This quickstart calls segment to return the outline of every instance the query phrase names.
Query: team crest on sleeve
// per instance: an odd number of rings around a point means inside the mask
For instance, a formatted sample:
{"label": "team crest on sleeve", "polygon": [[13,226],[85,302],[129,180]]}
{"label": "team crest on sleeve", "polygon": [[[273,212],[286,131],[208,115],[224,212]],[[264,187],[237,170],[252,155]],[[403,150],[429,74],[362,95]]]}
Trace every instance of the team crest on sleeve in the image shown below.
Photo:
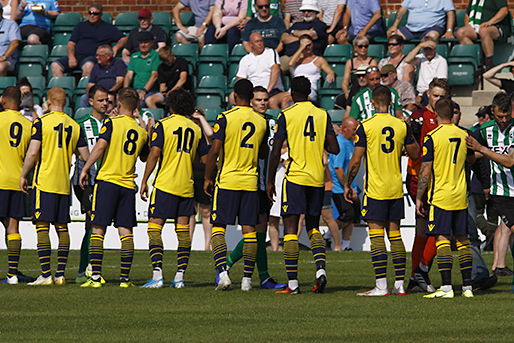
{"label": "team crest on sleeve", "polygon": [[33,126],[32,129],[32,136],[36,134],[37,130],[36,127]]}
{"label": "team crest on sleeve", "polygon": [[158,133],[154,131],[152,134],[152,141],[155,141],[157,139],[158,135]]}
{"label": "team crest on sleeve", "polygon": [[428,148],[425,146],[423,146],[422,155],[422,156],[426,156],[428,152]]}
{"label": "team crest on sleeve", "polygon": [[219,131],[220,127],[218,123],[216,123],[213,128],[213,132],[216,133]]}
{"label": "team crest on sleeve", "polygon": [[102,127],[100,131],[100,135],[101,134],[105,133],[107,129],[105,125],[103,126]]}
{"label": "team crest on sleeve", "polygon": [[355,144],[358,143],[359,139],[360,139],[359,136],[360,135],[355,135],[354,138],[354,142]]}

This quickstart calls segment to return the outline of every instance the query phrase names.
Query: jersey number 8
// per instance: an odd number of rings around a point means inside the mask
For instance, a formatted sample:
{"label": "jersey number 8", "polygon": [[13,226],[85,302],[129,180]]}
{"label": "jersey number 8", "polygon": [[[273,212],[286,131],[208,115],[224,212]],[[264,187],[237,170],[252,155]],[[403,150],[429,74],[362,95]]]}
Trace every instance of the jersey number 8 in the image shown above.
{"label": "jersey number 8", "polygon": [[135,153],[137,146],[137,141],[139,136],[137,131],[133,129],[130,129],[127,133],[126,137],[127,139],[124,144],[123,146],[123,150],[125,154],[129,155],[133,155]]}

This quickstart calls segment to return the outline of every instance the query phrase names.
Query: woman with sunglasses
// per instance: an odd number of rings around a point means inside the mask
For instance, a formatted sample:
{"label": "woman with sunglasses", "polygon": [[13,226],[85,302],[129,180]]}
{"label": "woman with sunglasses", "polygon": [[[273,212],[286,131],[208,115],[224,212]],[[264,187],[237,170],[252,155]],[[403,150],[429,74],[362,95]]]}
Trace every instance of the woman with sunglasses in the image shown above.
{"label": "woman with sunglasses", "polygon": [[388,42],[388,48],[389,56],[386,57],[380,60],[378,64],[379,68],[391,63],[396,68],[397,76],[399,80],[407,81],[412,83],[414,75],[414,68],[412,65],[405,62],[406,56],[402,50],[404,46],[403,38],[400,35],[394,34],[389,37]]}
{"label": "woman with sunglasses", "polygon": [[355,73],[356,70],[360,68],[366,68],[369,66],[377,66],[377,61],[371,57],[368,56],[368,52],[369,42],[368,38],[364,36],[357,36],[353,42],[353,48],[355,56],[346,63],[344,75],[342,85],[342,89],[346,99],[349,99],[350,93],[350,88],[358,84],[357,76]]}

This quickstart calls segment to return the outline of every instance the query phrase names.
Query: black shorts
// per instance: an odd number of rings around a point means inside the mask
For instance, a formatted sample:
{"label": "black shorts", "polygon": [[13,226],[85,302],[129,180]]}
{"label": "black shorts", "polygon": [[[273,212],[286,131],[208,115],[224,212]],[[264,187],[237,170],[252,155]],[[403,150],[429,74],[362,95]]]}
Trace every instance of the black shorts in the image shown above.
{"label": "black shorts", "polygon": [[203,187],[204,183],[204,179],[194,179],[194,201],[201,204],[206,205],[211,205],[212,201],[212,198],[207,195],[204,191]]}
{"label": "black shorts", "polygon": [[402,196],[402,198],[386,200],[378,200],[370,198],[365,195],[363,200],[363,204],[361,212],[364,220],[369,221],[378,221],[383,222],[394,221],[398,221],[404,218],[404,200]]}
{"label": "black shorts", "polygon": [[91,56],[83,57],[77,56],[77,66],[74,68],[70,68],[69,65],[69,61],[68,56],[62,56],[64,57],[60,57],[58,60],[54,61],[59,64],[63,67],[65,73],[67,73],[71,72],[75,70],[81,69],[84,64],[88,62],[96,63],[96,59],[95,56]]}
{"label": "black shorts", "polygon": [[259,201],[259,214],[264,214],[268,215],[271,209],[272,205],[272,203],[269,199],[266,192],[261,190],[258,191]]}
{"label": "black shorts", "polygon": [[43,28],[40,27],[35,25],[27,25],[20,27],[20,30],[21,36],[23,40],[27,40],[27,39],[30,34],[33,34],[38,35],[42,44],[49,44],[51,39],[51,36],[49,32]]}
{"label": "black shorts", "polygon": [[8,190],[0,190],[0,219],[8,218],[12,218],[21,219],[25,214],[25,204],[24,193],[20,191]]}
{"label": "black shorts", "polygon": [[71,199],[70,195],[66,195],[46,192],[40,190],[36,188],[35,190],[33,222],[47,222],[57,224],[65,224],[70,222],[70,211]]}
{"label": "black shorts", "polygon": [[441,35],[443,35],[445,31],[445,28],[440,26],[433,26],[423,31],[417,32],[413,32],[408,29],[404,26],[399,28],[399,30],[405,37],[407,42],[408,41],[415,39],[421,39],[428,33],[432,31],[436,31]]}
{"label": "black shorts", "polygon": [[327,209],[331,208],[332,204],[332,192],[330,191],[325,190],[324,193],[322,209]]}
{"label": "black shorts", "polygon": [[432,205],[429,206],[428,225],[426,232],[426,234],[431,236],[442,235],[448,236],[455,235],[468,235],[468,209],[449,211],[451,210],[445,210]]}
{"label": "black shorts", "polygon": [[498,214],[507,227],[512,228],[514,225],[514,197],[498,196],[492,195],[490,201],[488,205],[495,209]]}
{"label": "black shorts", "polygon": [[87,185],[84,190],[79,186],[74,184],[73,189],[74,193],[76,197],[80,203],[81,207],[81,213],[85,213],[92,210],[92,204],[93,186]]}
{"label": "black shorts", "polygon": [[340,216],[336,219],[344,223],[360,223],[360,201],[356,200],[350,203],[344,199],[344,194],[340,193],[333,193],[332,198],[337,208]]}
{"label": "black shorts", "polygon": [[269,98],[270,98],[280,93],[284,92],[284,91],[277,88],[273,88],[269,93]]}
{"label": "black shorts", "polygon": [[236,217],[239,225],[245,225],[254,226],[258,223],[259,205],[259,198],[258,191],[253,191],[231,190],[222,189],[216,186],[213,199],[213,206],[211,212],[211,223],[214,225],[218,225],[223,226],[236,224]]}
{"label": "black shorts", "polygon": [[192,198],[181,197],[160,190],[154,187],[150,201],[148,215],[151,218],[172,219],[176,219],[179,217],[189,217],[196,213],[194,205],[194,199]]}
{"label": "black shorts", "polygon": [[316,187],[299,185],[289,181],[284,178],[282,192],[281,215],[282,216],[304,214],[312,216],[320,216],[323,205],[323,201],[325,193],[324,187]]}
{"label": "black shorts", "polygon": [[92,208],[92,224],[107,227],[113,222],[115,227],[123,227],[132,228],[137,224],[136,217],[135,198],[136,190],[120,186],[110,182],[102,181],[98,181],[94,186]]}

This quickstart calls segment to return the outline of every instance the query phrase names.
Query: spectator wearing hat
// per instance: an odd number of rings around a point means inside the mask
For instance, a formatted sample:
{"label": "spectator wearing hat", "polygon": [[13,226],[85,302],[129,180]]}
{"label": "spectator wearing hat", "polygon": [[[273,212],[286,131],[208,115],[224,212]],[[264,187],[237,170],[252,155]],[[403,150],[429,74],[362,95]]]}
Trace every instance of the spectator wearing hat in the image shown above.
{"label": "spectator wearing hat", "polygon": [[[15,21],[8,19],[1,19],[0,24],[0,30],[3,34],[0,35],[0,76],[5,76],[8,71],[14,71],[16,64],[18,55],[18,51],[17,49],[21,40],[20,30],[18,26]],[[0,4],[0,18],[2,17],[3,9]]]}
{"label": "spectator wearing hat", "polygon": [[130,60],[130,55],[138,51],[138,47],[137,34],[142,31],[146,31],[150,32],[153,36],[154,41],[153,50],[159,51],[162,47],[166,46],[166,34],[163,29],[158,26],[153,25],[153,18],[152,13],[148,8],[143,8],[138,11],[138,17],[139,27],[134,29],[129,33],[127,42],[122,52],[122,57],[124,62],[128,64]]}
{"label": "spectator wearing hat", "polygon": [[271,14],[270,7],[270,0],[255,0],[255,6],[257,9],[257,15],[248,22],[245,27],[242,34],[242,39],[245,50],[249,53],[252,51],[250,41],[250,36],[254,33],[259,33],[264,39],[264,44],[266,48],[270,48],[276,50],[278,53],[281,52],[283,47],[281,41],[282,34],[286,31],[284,21],[278,16]]}
{"label": "spectator wearing hat", "polygon": [[209,26],[205,35],[205,40],[206,44],[219,43],[227,43],[230,51],[237,44],[241,42],[241,23],[245,22],[247,9],[247,0],[216,0],[212,20],[212,24]]}
{"label": "spectator wearing hat", "polygon": [[490,69],[482,75],[486,80],[505,91],[508,94],[512,96],[514,93],[514,80],[510,79],[500,78],[495,75],[502,71],[501,70],[505,68],[509,68],[509,70],[514,76],[514,60],[509,62],[501,64]]}
{"label": "spectator wearing hat", "polygon": [[[200,48],[203,47],[205,39],[204,35],[208,26],[211,24],[214,11],[215,0],[180,0],[174,7],[172,12],[174,20],[179,30],[176,34],[177,42],[185,44],[194,43],[198,43]],[[195,26],[186,27],[184,26],[180,17],[180,12],[189,7],[194,16]]]}
{"label": "spectator wearing hat", "polygon": [[334,107],[337,109],[341,109],[345,110],[351,105],[353,97],[363,89],[367,86],[366,73],[368,66],[366,65],[361,65],[352,71],[352,77],[354,80],[349,90],[348,94],[344,93],[338,94],[334,100]]}
{"label": "spectator wearing hat", "polygon": [[343,19],[343,28],[334,35],[339,44],[346,44],[358,36],[365,36],[370,40],[378,36],[385,36],[384,24],[382,18],[382,12],[379,0],[347,0],[346,9]]}
{"label": "spectator wearing hat", "polygon": [[130,60],[124,80],[124,87],[132,87],[136,89],[142,102],[143,102],[145,98],[155,93],[157,89],[154,89],[158,76],[158,68],[161,63],[157,52],[153,48],[154,40],[152,33],[146,31],[138,32],[138,43],[139,51],[132,54]]}
{"label": "spectator wearing hat", "polygon": [[62,57],[51,64],[52,76],[64,76],[64,72],[70,72],[78,68],[82,68],[82,76],[89,76],[94,65],[96,51],[99,46],[106,44],[111,45],[115,43],[113,50],[113,56],[116,56],[118,52],[125,44],[127,39],[120,30],[113,25],[109,23],[102,21],[103,5],[96,3],[89,5],[88,12],[89,16],[88,20],[77,24],[73,30],[69,41],[67,45],[67,56]]}
{"label": "spectator wearing hat", "polygon": [[51,21],[60,13],[60,9],[57,0],[38,0],[36,1],[22,1],[18,9],[17,18],[22,21],[19,23],[22,39],[27,40],[27,44],[49,44],[51,39],[50,30],[51,32]]}
{"label": "spectator wearing hat", "polygon": [[399,100],[402,107],[403,105],[404,114],[409,115],[416,109],[416,96],[414,88],[412,84],[406,81],[400,80],[398,79],[397,70],[394,65],[388,64],[380,68],[381,82],[383,85],[391,87],[395,89],[399,96]]}

